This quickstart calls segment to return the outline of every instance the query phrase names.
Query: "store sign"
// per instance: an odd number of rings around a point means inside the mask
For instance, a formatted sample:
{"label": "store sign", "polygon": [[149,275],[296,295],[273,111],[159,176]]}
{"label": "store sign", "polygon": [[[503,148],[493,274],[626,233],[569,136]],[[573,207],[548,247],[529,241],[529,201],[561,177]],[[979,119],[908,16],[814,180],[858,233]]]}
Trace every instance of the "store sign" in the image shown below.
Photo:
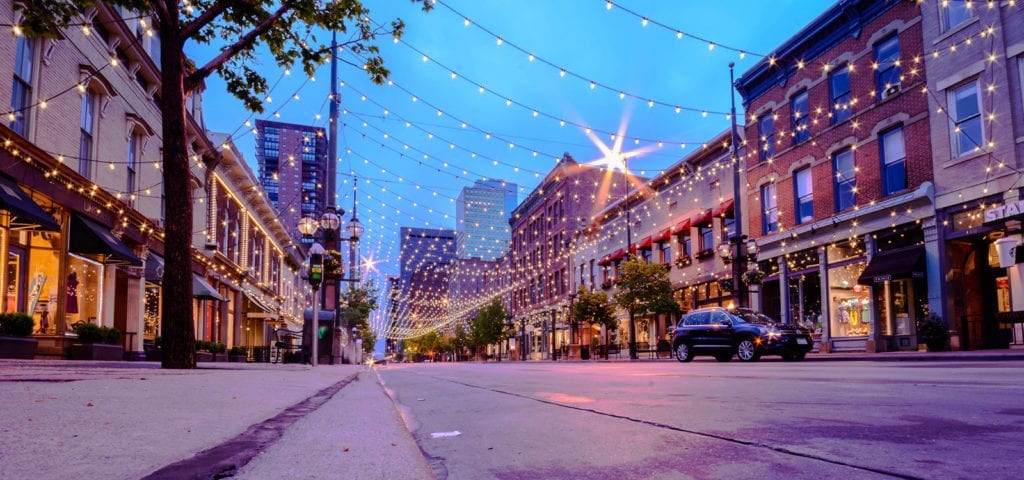
{"label": "store sign", "polygon": [[1000,205],[997,205],[984,209],[984,223],[993,222],[1004,219],[1019,216],[1024,214],[1024,200],[1019,200]]}

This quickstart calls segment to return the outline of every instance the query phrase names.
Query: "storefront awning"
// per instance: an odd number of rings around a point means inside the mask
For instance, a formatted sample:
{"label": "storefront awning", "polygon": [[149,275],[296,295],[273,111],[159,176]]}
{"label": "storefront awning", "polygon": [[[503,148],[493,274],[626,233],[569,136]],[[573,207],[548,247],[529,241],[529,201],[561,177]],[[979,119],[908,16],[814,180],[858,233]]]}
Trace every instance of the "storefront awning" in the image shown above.
{"label": "storefront awning", "polygon": [[626,250],[624,249],[618,249],[612,254],[611,255],[611,259],[612,261],[616,261],[620,260],[626,256]]}
{"label": "storefront awning", "polygon": [[103,263],[124,263],[141,266],[143,262],[125,245],[111,233],[110,229],[80,214],[74,213],[71,217],[69,250],[73,253],[98,255],[103,257]]}
{"label": "storefront awning", "polygon": [[671,236],[672,232],[672,228],[666,228],[653,239],[656,242],[663,242],[669,240]]}
{"label": "storefront awning", "polygon": [[51,231],[60,231],[60,225],[22,190],[15,181],[4,175],[0,175],[0,210],[8,211],[11,217],[10,228],[15,229],[36,228]]}
{"label": "storefront awning", "polygon": [[197,275],[193,273],[193,297],[200,299],[207,299],[221,301],[226,301],[226,298],[222,297],[216,289],[203,279]]}
{"label": "storefront awning", "polygon": [[651,249],[653,244],[653,239],[650,235],[641,240],[635,247],[641,249]]}
{"label": "storefront awning", "polygon": [[600,266],[604,266],[609,265],[612,261],[610,253],[609,255],[606,255],[600,259],[597,263]]}
{"label": "storefront awning", "polygon": [[858,283],[868,285],[894,279],[913,277],[923,277],[924,273],[923,257],[924,253],[924,246],[914,247],[914,248],[898,250],[875,255],[871,260],[858,279]]}
{"label": "storefront awning", "polygon": [[695,216],[691,218],[691,224],[697,226],[701,226],[706,223],[710,223],[713,216],[713,212],[711,209],[707,209],[698,212]]}
{"label": "storefront awning", "polygon": [[734,208],[734,199],[729,199],[722,202],[717,209],[713,212],[713,216],[718,217],[725,216],[732,213]]}
{"label": "storefront awning", "polygon": [[690,233],[691,223],[691,218],[686,218],[676,224],[672,229],[672,234],[681,235],[687,235]]}
{"label": "storefront awning", "polygon": [[162,257],[151,253],[147,258],[145,262],[145,280],[151,282],[161,282],[164,274],[164,261]]}
{"label": "storefront awning", "polygon": [[[260,299],[258,295],[248,290],[242,289],[243,293],[248,300],[252,304],[259,310],[265,313],[271,314],[275,313],[275,309],[274,309],[264,301]],[[276,316],[277,315],[272,315],[269,317]],[[252,316],[250,312],[249,316]]]}

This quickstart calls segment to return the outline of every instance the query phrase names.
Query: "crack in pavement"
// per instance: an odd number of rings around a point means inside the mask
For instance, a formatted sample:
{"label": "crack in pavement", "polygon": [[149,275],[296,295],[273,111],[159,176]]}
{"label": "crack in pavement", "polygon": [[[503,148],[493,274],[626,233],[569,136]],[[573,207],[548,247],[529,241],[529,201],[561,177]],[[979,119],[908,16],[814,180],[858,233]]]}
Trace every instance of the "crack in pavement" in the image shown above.
{"label": "crack in pavement", "polygon": [[598,410],[560,403],[545,399],[508,391],[457,381],[450,378],[431,376],[431,378],[468,387],[534,401],[545,404],[608,417],[677,432],[684,433],[750,447],[766,449],[782,454],[812,460],[874,473],[891,477],[909,480],[924,480],[919,477],[847,462],[809,453],[796,451],[780,446],[770,445],[765,443],[679,427],[672,425]]}
{"label": "crack in pavement", "polygon": [[212,448],[197,453],[190,458],[167,465],[145,476],[143,480],[217,479],[231,477],[242,467],[281,438],[285,430],[299,420],[322,406],[338,392],[357,378],[359,373],[354,373],[346,378],[317,392],[311,396],[285,409],[277,415],[259,423],[249,426],[245,431],[233,438]]}

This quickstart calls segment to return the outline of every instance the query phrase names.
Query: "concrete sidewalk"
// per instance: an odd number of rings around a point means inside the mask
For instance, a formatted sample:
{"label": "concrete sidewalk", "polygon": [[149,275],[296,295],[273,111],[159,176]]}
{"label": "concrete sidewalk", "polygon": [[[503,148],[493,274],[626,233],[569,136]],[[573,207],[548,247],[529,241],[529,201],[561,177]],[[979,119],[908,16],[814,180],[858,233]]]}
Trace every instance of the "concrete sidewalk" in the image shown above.
{"label": "concrete sidewalk", "polygon": [[[21,361],[0,359],[0,404],[5,405],[0,420],[0,478],[66,479],[140,479],[173,464],[195,467],[163,478],[213,478],[214,470],[203,474],[203,451],[231,445],[245,446],[242,456],[252,460],[235,473],[245,478],[391,478],[428,479],[434,477],[395,406],[378,381],[374,371],[364,366],[319,366],[252,364],[203,364],[196,370],[161,370],[155,362]],[[319,394],[322,402],[292,415],[275,429],[271,421]],[[222,471],[225,466],[209,464],[208,468]],[[275,438],[267,433],[275,430],[280,432]]]}

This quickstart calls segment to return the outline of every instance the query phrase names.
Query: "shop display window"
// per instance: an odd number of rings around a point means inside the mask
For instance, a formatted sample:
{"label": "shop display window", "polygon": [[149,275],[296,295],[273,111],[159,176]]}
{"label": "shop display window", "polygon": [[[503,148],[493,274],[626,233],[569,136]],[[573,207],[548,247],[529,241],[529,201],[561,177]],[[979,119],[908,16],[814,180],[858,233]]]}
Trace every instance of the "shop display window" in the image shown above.
{"label": "shop display window", "polygon": [[6,297],[5,304],[5,313],[10,313],[21,310],[24,294],[22,289],[24,264],[24,255],[20,250],[16,251],[12,248],[8,254],[8,259],[6,267],[6,282],[5,293]]}
{"label": "shop display window", "polygon": [[151,341],[160,335],[161,330],[160,321],[160,313],[161,315],[160,304],[161,292],[159,286],[152,284],[147,284],[145,291],[144,328],[144,339]]}
{"label": "shop display window", "polygon": [[97,324],[102,305],[103,265],[70,253],[68,257],[68,271],[65,290],[65,327],[67,332],[72,332],[76,324],[85,323]]}
{"label": "shop display window", "polygon": [[[34,334],[52,335],[59,332],[56,319],[58,302],[61,297],[58,291],[60,234],[55,232],[31,231],[23,231],[11,236],[13,244],[10,252],[21,251],[28,251],[19,261],[20,272],[17,289],[24,292],[24,299],[17,300],[18,308],[33,316],[36,322]],[[11,258],[9,251],[9,263]]]}
{"label": "shop display window", "polygon": [[868,285],[858,284],[858,279],[868,264],[865,262],[858,262],[836,267],[828,270],[829,282],[830,336],[837,337],[865,336],[869,334],[872,320],[871,290]]}

